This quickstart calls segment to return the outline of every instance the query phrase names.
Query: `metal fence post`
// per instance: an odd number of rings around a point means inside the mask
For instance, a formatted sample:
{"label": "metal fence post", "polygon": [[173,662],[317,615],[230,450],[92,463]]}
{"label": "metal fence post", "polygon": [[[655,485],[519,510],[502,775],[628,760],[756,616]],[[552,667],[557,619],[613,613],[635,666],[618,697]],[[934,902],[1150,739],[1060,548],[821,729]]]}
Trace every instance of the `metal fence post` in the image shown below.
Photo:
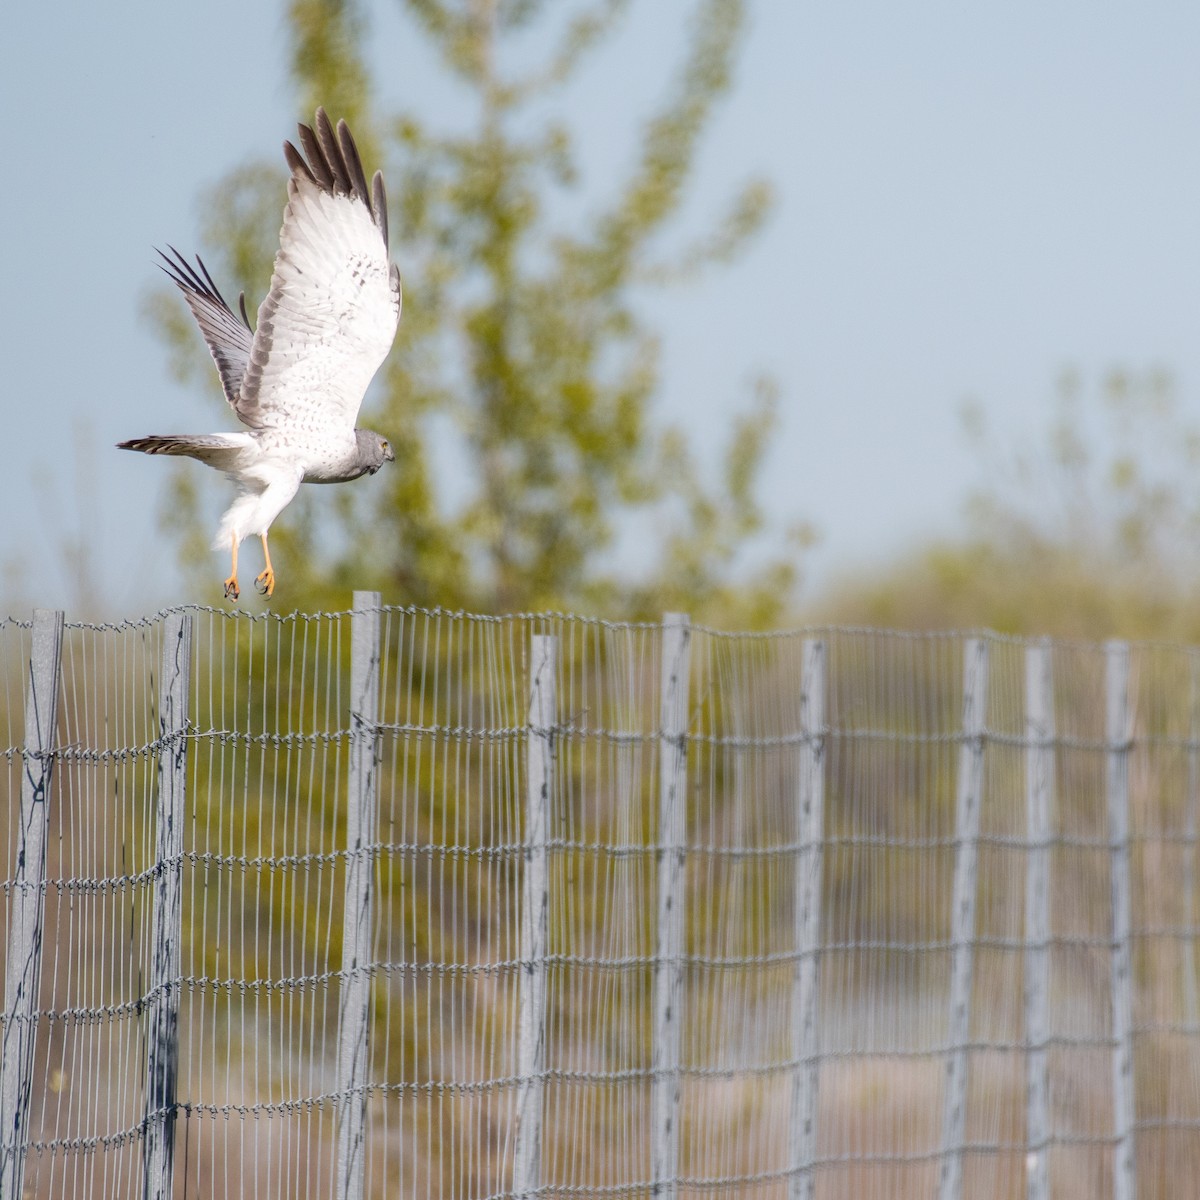
{"label": "metal fence post", "polygon": [[1106,644],[1106,691],[1107,797],[1110,852],[1111,922],[1113,948],[1111,962],[1113,1062],[1114,1160],[1113,1174],[1114,1200],[1133,1200],[1136,1194],[1135,1113],[1133,1058],[1133,977],[1132,973],[1128,761],[1132,738],[1131,715],[1128,696],[1129,674],[1129,646],[1124,642],[1112,641]]}
{"label": "metal fence post", "polygon": [[654,1026],[652,1103],[652,1178],[654,1195],[673,1198],[677,1193],[680,1101],[681,1094],[680,1055],[681,1038],[680,1009],[683,997],[684,905],[687,774],[687,742],[691,628],[687,614],[667,613],[663,616],[660,693],[657,947],[654,978]]}
{"label": "metal fence post", "polygon": [[988,689],[989,644],[983,638],[969,638],[964,643],[962,741],[959,759],[956,806],[956,853],[951,920],[952,969],[948,1043],[950,1052],[946,1061],[939,1200],[957,1200],[961,1195],[966,1109],[974,940],[976,933],[977,854],[984,757],[984,737]]}
{"label": "metal fence post", "polygon": [[517,1061],[517,1128],[514,1159],[513,1191],[517,1198],[534,1194],[540,1186],[543,1078],[545,1063],[545,1014],[548,888],[546,843],[550,803],[554,784],[557,653],[557,639],[550,636],[533,636],[531,648],[530,693],[528,723],[526,811],[520,954],[522,963],[520,980]]}
{"label": "metal fence post", "polygon": [[143,1179],[145,1200],[169,1200],[173,1193],[173,1162],[175,1138],[180,956],[182,933],[182,899],[183,835],[186,807],[187,742],[185,735],[188,713],[192,628],[192,616],[173,612],[164,620],[159,687],[157,819],[153,903],[154,935],[147,1010],[146,1129],[143,1145]]}
{"label": "metal fence post", "polygon": [[791,1200],[811,1200],[815,1192],[815,1161],[819,1068],[819,1038],[817,1024],[822,895],[826,661],[825,642],[807,638],[803,644],[800,719],[800,741],[797,803],[799,851],[796,858],[794,927],[797,958],[794,975],[792,1005],[794,1067],[789,1162]]}
{"label": "metal fence post", "polygon": [[1047,1047],[1050,1034],[1049,1017],[1049,911],[1050,847],[1055,768],[1052,657],[1050,641],[1045,639],[1027,648],[1025,657],[1026,737],[1026,802],[1028,853],[1025,884],[1024,997],[1026,1052],[1026,1192],[1028,1200],[1049,1200],[1048,1145],[1051,1131]]}
{"label": "metal fence post", "polygon": [[366,1114],[368,1091],[372,933],[372,889],[377,821],[377,750],[380,673],[380,594],[375,592],[354,591],[351,621],[350,731],[347,798],[345,903],[343,925],[341,985],[336,1073],[338,1094],[338,1200],[363,1200],[365,1172]]}
{"label": "metal fence post", "polygon": [[38,609],[34,612],[29,679],[26,700],[20,811],[8,933],[3,1042],[0,1048],[0,1197],[21,1197],[28,1132],[34,1052],[37,1032],[36,1011],[43,933],[44,891],[49,794],[53,770],[64,618],[64,612]]}

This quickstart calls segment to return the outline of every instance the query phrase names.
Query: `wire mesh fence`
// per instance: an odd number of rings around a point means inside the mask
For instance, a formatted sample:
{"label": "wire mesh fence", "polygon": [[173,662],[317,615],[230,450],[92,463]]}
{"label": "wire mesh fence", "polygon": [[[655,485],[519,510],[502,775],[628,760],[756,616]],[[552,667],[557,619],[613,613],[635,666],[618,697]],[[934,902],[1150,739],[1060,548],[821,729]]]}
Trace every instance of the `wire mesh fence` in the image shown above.
{"label": "wire mesh fence", "polygon": [[0,741],[9,803],[3,809],[4,1016],[0,1060],[0,1195],[38,1197],[500,1197],[504,1196],[1019,1197],[1174,1197],[1200,1169],[1200,1008],[1196,866],[1200,771],[1200,652],[1179,647],[1075,644],[843,629],[764,635],[716,633],[670,615],[660,624],[621,624],[561,615],[492,618],[384,606],[360,592],[352,612],[278,618],[189,608],[119,625],[64,624],[59,613],[0,624]]}

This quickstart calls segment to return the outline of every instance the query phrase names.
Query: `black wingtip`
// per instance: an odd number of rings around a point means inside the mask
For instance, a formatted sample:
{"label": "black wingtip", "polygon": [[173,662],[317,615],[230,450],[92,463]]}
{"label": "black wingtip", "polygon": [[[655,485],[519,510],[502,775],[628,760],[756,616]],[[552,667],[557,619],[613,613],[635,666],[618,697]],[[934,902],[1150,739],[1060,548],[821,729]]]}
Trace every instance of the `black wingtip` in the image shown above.
{"label": "black wingtip", "polygon": [[387,205],[382,171],[376,171],[372,183],[372,197],[371,206],[375,224],[379,228],[386,249],[389,248],[389,235]]}
{"label": "black wingtip", "polygon": [[228,308],[227,303],[200,256],[196,255],[196,268],[173,246],[167,244],[173,258],[155,248],[163,262],[159,266],[181,290],[203,296],[220,303],[223,307]]}
{"label": "black wingtip", "polygon": [[169,256],[156,246],[154,250],[164,262],[157,265],[169,274],[176,283],[181,283],[179,278],[181,271],[185,274],[189,272],[190,268],[186,260],[176,248],[168,243]]}
{"label": "black wingtip", "polygon": [[315,185],[317,181],[310,166],[303,156],[289,140],[283,143],[284,154],[287,164],[293,175],[303,177]]}
{"label": "black wingtip", "polygon": [[318,137],[311,127],[302,124],[298,127],[300,143],[308,165],[308,176],[323,190],[332,192],[334,188],[334,176]]}
{"label": "black wingtip", "polygon": [[329,118],[323,108],[318,108],[315,120],[315,131],[326,162],[333,176],[336,191],[341,194],[352,195],[353,191],[352,181],[343,158],[342,149]]}
{"label": "black wingtip", "polygon": [[165,272],[176,286],[185,291],[195,291],[196,283],[193,277],[194,273],[185,259],[176,248],[168,244],[169,255],[155,246],[155,251],[163,261],[156,266]]}
{"label": "black wingtip", "polygon": [[196,262],[204,279],[214,295],[224,301],[217,286],[213,280],[207,268],[199,254],[196,254]]}
{"label": "black wingtip", "polygon": [[312,125],[298,124],[300,149],[290,142],[284,142],[284,155],[294,180],[303,179],[332,194],[350,196],[362,202],[379,222],[375,203],[381,183],[375,188],[369,187],[356,141],[345,120],[339,120],[335,127],[324,108],[318,106]]}
{"label": "black wingtip", "polygon": [[352,194],[370,209],[371,205],[371,198],[357,145],[345,120],[339,120],[336,129],[337,141],[344,165],[350,177]]}

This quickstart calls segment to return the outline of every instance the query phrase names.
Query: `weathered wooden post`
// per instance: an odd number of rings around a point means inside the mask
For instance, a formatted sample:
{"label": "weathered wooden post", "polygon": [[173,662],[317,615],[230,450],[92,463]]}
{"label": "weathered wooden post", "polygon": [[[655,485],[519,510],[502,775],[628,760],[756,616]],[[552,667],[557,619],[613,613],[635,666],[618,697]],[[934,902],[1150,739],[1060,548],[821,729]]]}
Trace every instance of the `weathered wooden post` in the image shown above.
{"label": "weathered wooden post", "polygon": [[978,842],[985,745],[984,741],[988,688],[989,647],[985,638],[968,638],[964,645],[964,686],[961,747],[959,759],[956,810],[956,854],[951,921],[952,966],[949,1024],[949,1054],[946,1062],[939,1200],[960,1200],[961,1193],[967,1094],[967,1075],[976,916]]}
{"label": "weathered wooden post", "polygon": [[1134,1200],[1136,1194],[1135,1107],[1133,1057],[1133,978],[1131,948],[1131,918],[1128,762],[1132,736],[1129,702],[1129,647],[1125,642],[1111,641],[1106,645],[1106,720],[1108,829],[1110,853],[1111,928],[1113,950],[1111,960],[1111,989],[1113,1057],[1114,1164],[1113,1168],[1114,1200]]}
{"label": "weathered wooden post", "polygon": [[354,591],[351,621],[350,732],[347,801],[345,902],[343,924],[341,985],[336,1073],[338,1096],[338,1200],[362,1200],[364,1193],[370,1030],[371,964],[373,945],[372,899],[377,818],[377,750],[380,671],[381,596],[377,592]]}
{"label": "weathered wooden post", "polygon": [[1027,835],[1028,843],[1025,888],[1024,998],[1026,1054],[1026,1129],[1027,1151],[1026,1192],[1028,1200],[1049,1200],[1048,1141],[1051,1131],[1048,1061],[1049,1024],[1050,850],[1055,772],[1053,686],[1051,646],[1047,639],[1025,649],[1025,764]]}
{"label": "weathered wooden post", "polygon": [[3,1043],[0,1047],[0,1197],[21,1197],[29,1119],[43,929],[46,846],[64,624],[64,612],[38,609],[34,614],[26,705],[20,811],[8,933]]}
{"label": "weathered wooden post", "polygon": [[663,618],[660,693],[657,947],[654,975],[654,1021],[652,1103],[652,1185],[655,1196],[674,1198],[677,1192],[681,1079],[680,1075],[681,1013],[684,974],[683,963],[685,924],[685,860],[687,777],[687,742],[691,628],[686,614],[668,613]]}
{"label": "weathered wooden post", "polygon": [[173,1168],[175,1139],[182,926],[183,832],[186,812],[187,726],[193,617],[189,614],[171,613],[164,621],[159,685],[157,803],[153,908],[154,936],[149,976],[149,1002],[147,1008],[147,1058],[145,1096],[146,1118],[143,1148],[144,1194],[147,1200],[169,1200],[173,1195]]}
{"label": "weathered wooden post", "polygon": [[545,1036],[548,877],[546,844],[550,803],[554,785],[557,657],[557,639],[549,636],[532,637],[529,697],[524,864],[522,890],[517,1067],[517,1128],[514,1159],[513,1192],[518,1197],[530,1196],[540,1187]]}
{"label": "weathered wooden post", "polygon": [[806,638],[803,648],[802,664],[798,793],[797,798],[799,851],[796,858],[794,927],[797,958],[793,981],[792,1015],[794,1067],[789,1160],[789,1193],[793,1200],[811,1200],[815,1193],[815,1170],[820,1039],[817,1025],[823,860],[826,659],[825,642]]}

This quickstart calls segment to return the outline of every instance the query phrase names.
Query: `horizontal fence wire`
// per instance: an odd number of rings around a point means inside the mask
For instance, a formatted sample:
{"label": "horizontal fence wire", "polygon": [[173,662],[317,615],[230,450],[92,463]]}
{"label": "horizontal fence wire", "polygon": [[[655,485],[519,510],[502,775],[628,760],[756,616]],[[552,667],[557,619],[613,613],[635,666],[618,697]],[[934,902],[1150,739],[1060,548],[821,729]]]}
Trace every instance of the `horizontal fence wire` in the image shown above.
{"label": "horizontal fence wire", "polygon": [[[386,1197],[637,1196],[886,1197],[1176,1197],[1200,1172],[1200,924],[1195,861],[1200,827],[1200,651],[1157,644],[1123,646],[833,627],[767,634],[724,633],[680,618],[630,624],[555,613],[495,617],[376,604],[358,594],[355,610],[279,617],[188,607],[129,622],[64,625],[54,729],[40,742],[26,728],[36,623],[0,620],[0,769],[6,785],[0,899],[9,946],[35,914],[41,953],[33,992],[17,987],[31,959],[3,962],[3,1046],[12,1045],[0,1166],[28,1197]],[[47,777],[42,874],[29,873],[22,784]],[[185,702],[164,668],[184,617],[190,636]],[[183,782],[182,806],[163,809],[166,780]],[[166,838],[163,812],[183,813]]]}

